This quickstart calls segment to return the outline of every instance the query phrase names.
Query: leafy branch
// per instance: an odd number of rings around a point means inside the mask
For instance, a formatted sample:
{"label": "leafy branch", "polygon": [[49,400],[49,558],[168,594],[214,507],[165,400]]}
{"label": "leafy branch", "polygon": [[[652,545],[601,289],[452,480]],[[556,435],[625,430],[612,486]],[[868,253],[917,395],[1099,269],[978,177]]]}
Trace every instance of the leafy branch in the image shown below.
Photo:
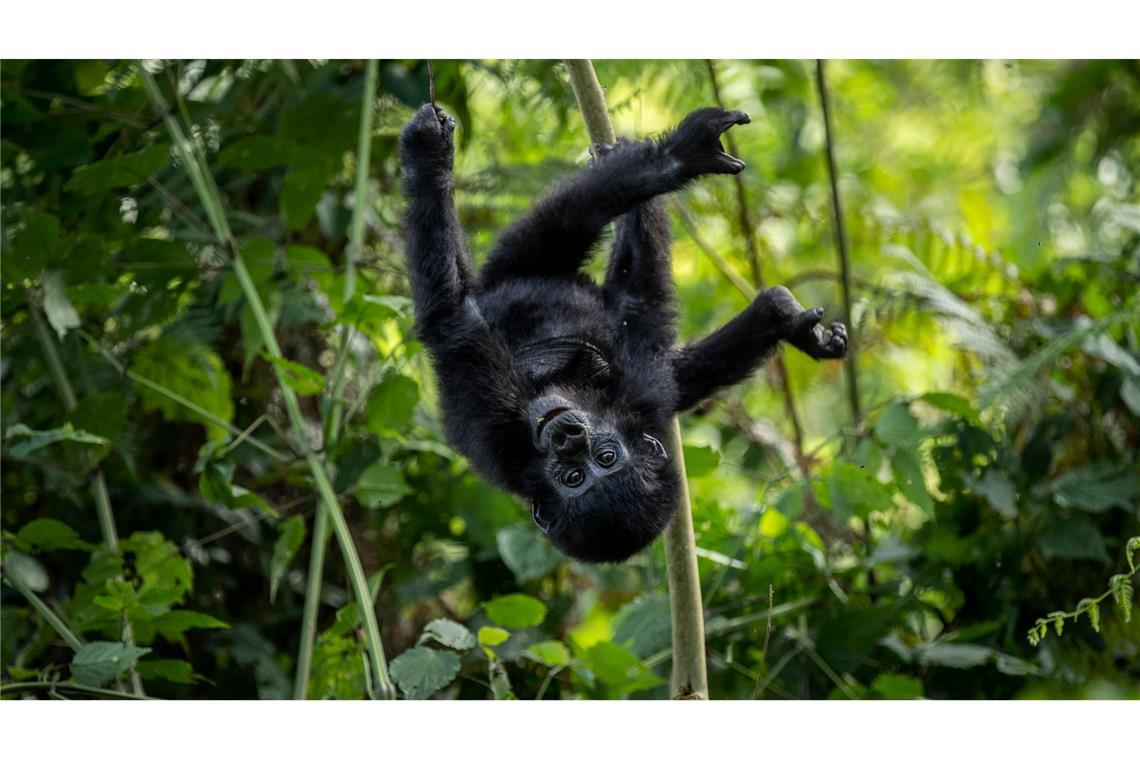
{"label": "leafy branch", "polygon": [[1072,611],[1056,611],[1036,620],[1034,626],[1027,632],[1027,638],[1032,645],[1036,646],[1045,638],[1051,626],[1059,638],[1062,634],[1066,620],[1078,621],[1083,613],[1088,619],[1094,631],[1100,633],[1101,605],[1111,596],[1120,609],[1125,623],[1130,622],[1133,604],[1133,591],[1132,578],[1138,571],[1133,554],[1140,549],[1140,536],[1133,536],[1128,540],[1125,550],[1125,556],[1130,572],[1113,575],[1110,579],[1108,589],[1096,598],[1083,598]]}

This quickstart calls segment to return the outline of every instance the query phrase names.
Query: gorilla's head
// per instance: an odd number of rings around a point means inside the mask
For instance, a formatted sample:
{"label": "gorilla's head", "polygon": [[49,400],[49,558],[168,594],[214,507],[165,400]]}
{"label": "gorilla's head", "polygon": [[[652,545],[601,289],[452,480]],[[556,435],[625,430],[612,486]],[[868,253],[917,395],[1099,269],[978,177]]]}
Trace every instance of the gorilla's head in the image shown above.
{"label": "gorilla's head", "polygon": [[588,391],[549,392],[530,402],[529,419],[533,445],[541,462],[541,481],[530,495],[534,521],[554,545],[570,557],[589,562],[623,561],[652,542],[662,531],[676,510],[679,488],[676,474],[660,441],[665,420],[647,419],[645,414],[621,408]]}

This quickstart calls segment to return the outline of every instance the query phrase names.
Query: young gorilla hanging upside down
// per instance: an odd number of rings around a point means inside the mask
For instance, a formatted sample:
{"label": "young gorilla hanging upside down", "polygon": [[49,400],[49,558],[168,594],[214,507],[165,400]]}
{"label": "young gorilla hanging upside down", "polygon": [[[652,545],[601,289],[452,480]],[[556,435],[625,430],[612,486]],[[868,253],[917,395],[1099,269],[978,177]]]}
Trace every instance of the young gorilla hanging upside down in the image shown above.
{"label": "young gorilla hanging upside down", "polygon": [[[845,326],[821,326],[822,308],[805,310],[783,286],[765,289],[740,315],[708,337],[683,346],[675,346],[675,294],[670,270],[668,217],[661,197],[704,175],[742,172],[745,163],[723,152],[719,136],[732,126],[749,122],[747,114],[709,108],[692,112],[673,132],[655,141],[627,142],[596,150],[596,162],[562,183],[503,233],[477,277],[473,271],[453,204],[453,121],[438,108],[425,104],[403,131],[400,143],[408,199],[408,257],[418,333],[434,359],[448,438],[484,477],[530,501],[534,522],[563,553],[584,561],[621,561],[647,546],[665,527],[679,503],[679,478],[661,443],[672,415],[749,376],[785,340],[814,358],[842,358],[848,346]],[[602,286],[580,272],[605,225],[618,218],[615,243]]]}

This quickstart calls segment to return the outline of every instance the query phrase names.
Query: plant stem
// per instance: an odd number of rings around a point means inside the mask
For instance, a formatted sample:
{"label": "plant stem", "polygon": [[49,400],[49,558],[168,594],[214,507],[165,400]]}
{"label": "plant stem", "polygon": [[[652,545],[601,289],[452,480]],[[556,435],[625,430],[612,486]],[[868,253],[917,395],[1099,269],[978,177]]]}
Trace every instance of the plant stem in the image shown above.
{"label": "plant stem", "polygon": [[16,573],[5,572],[4,580],[14,587],[40,614],[44,619],[60,636],[72,650],[78,651],[85,643],[81,637],[70,629],[62,618],[45,602],[33,591],[22,582]]}
{"label": "plant stem", "polygon": [[51,690],[60,689],[109,698],[150,700],[154,699],[143,695],[133,695],[109,689],[88,686],[69,681],[50,682],[46,681],[28,681],[24,682],[14,682],[0,685],[0,694],[17,693],[23,691]]}
{"label": "plant stem", "polygon": [[[352,300],[355,290],[355,264],[363,249],[364,220],[367,203],[367,185],[378,62],[373,59],[366,62],[358,138],[354,192],[354,202],[350,238],[346,251],[346,270],[343,294],[344,308]],[[326,509],[319,507],[315,516],[311,546],[293,695],[294,699],[307,699],[323,576],[329,538],[329,519]],[[329,387],[330,393],[323,423],[322,447],[325,462],[338,440],[343,409],[343,392],[349,347],[355,336],[355,327],[342,323],[339,332],[340,343]]]}
{"label": "plant stem", "polygon": [[835,234],[841,273],[841,286],[844,308],[844,321],[848,328],[848,355],[845,365],[849,402],[854,424],[858,425],[861,417],[858,384],[856,331],[852,322],[852,277],[849,259],[846,232],[838,184],[838,174],[834,150],[834,138],[829,99],[825,75],[825,61],[817,58],[816,65],[817,88],[824,122],[826,154],[833,209]]}
{"label": "plant stem", "polygon": [[[78,406],[76,396],[65,371],[54,340],[37,308],[31,308],[31,312],[36,332],[58,392],[67,412],[72,413]],[[97,467],[94,472],[91,489],[103,543],[108,550],[117,555],[119,551],[119,542],[117,528],[106,482],[101,467]],[[142,680],[133,666],[130,670],[131,689],[137,695],[145,695]],[[134,645],[133,629],[129,620],[124,619],[121,636],[122,642],[130,647]]]}
{"label": "plant stem", "polygon": [[[677,512],[664,533],[664,540],[672,620],[673,670],[671,691],[674,699],[708,699],[708,690],[704,635],[704,622],[690,499],[686,477],[679,421],[674,417],[665,445],[677,471],[681,490]],[[615,135],[607,110],[603,91],[590,60],[566,60],[565,64],[570,72],[571,83],[591,141],[595,143],[614,144]]]}
{"label": "plant stem", "polygon": [[[758,291],[762,291],[765,287],[759,247],[756,237],[755,224],[750,211],[744,179],[742,173],[737,173],[733,176],[737,203],[737,220],[748,251],[753,283]],[[773,364],[783,392],[785,411],[793,427],[793,439],[795,444],[797,464],[802,473],[807,474],[807,464],[804,458],[804,431],[797,409],[794,391],[790,383],[789,373],[782,354],[778,353],[774,358]],[[720,108],[725,108],[722,98],[715,65],[711,60],[706,59],[710,82],[715,101]],[[738,151],[732,130],[723,134],[730,154],[737,155]]]}
{"label": "plant stem", "polygon": [[[275,363],[273,369],[276,375],[294,438],[293,444],[302,451],[321,499],[321,510],[329,516],[345,562],[350,585],[359,604],[374,681],[378,684],[378,697],[395,698],[395,691],[388,673],[378,624],[368,589],[366,578],[348,526],[323,465],[308,440],[308,429],[296,394],[286,381],[285,371]],[[194,143],[187,139],[181,127],[169,112],[165,100],[153,78],[140,63],[138,71],[154,107],[161,114],[185,169],[188,173],[216,233],[229,246],[233,270],[253,315],[255,323],[269,355],[276,359],[284,358],[264,306],[231,232],[223,210],[221,197]]]}

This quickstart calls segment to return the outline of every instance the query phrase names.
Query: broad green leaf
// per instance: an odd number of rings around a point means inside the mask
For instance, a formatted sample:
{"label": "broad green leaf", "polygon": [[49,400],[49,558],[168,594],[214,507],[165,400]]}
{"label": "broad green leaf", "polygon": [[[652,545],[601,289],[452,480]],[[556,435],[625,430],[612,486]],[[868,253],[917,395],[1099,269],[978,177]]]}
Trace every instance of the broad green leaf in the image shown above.
{"label": "broad green leaf", "polygon": [[150,649],[131,646],[115,642],[93,642],[85,645],[77,651],[71,661],[70,670],[73,678],[81,684],[98,687],[107,683],[129,670],[143,654],[149,653]]}
{"label": "broad green leaf", "polygon": [[392,506],[412,492],[402,472],[394,466],[383,462],[378,462],[363,470],[357,482],[357,499],[362,505],[373,509]]}
{"label": "broad green leaf", "polygon": [[568,664],[570,660],[570,652],[563,643],[555,640],[546,640],[530,646],[524,650],[529,657],[549,667],[558,667]]}
{"label": "broad green leaf", "polygon": [[389,374],[372,393],[367,402],[366,411],[367,427],[373,432],[380,436],[404,430],[410,424],[419,396],[419,386],[415,380],[403,374]]}
{"label": "broad green leaf", "polygon": [[280,211],[290,229],[298,230],[304,227],[312,217],[328,181],[328,172],[323,168],[293,168],[286,176],[279,199]]}
{"label": "broad green leaf", "polygon": [[562,564],[563,558],[531,525],[519,523],[499,530],[496,536],[498,549],[501,558],[514,574],[517,581],[520,585],[545,576]]}
{"label": "broad green leaf", "polygon": [[1040,545],[1047,557],[1056,559],[1089,560],[1106,563],[1110,560],[1102,535],[1094,524],[1085,516],[1078,516],[1058,518],[1051,522],[1040,540]]}
{"label": "broad green leaf", "polygon": [[907,405],[902,403],[896,403],[888,406],[883,410],[875,424],[875,433],[878,440],[886,446],[898,448],[908,448],[916,445],[920,437],[918,421],[911,413]]}
{"label": "broad green leaf", "polygon": [[687,477],[694,478],[714,474],[720,462],[720,453],[709,446],[683,446]]}
{"label": "broad green leaf", "polygon": [[76,169],[64,187],[68,191],[84,194],[93,194],[102,193],[116,188],[139,184],[168,164],[170,160],[170,146],[163,144],[154,144],[143,149],[139,152],[102,160]]}
{"label": "broad green leaf", "polygon": [[264,352],[261,357],[280,370],[279,374],[285,384],[300,395],[305,396],[317,395],[323,391],[325,386],[324,377],[319,372],[301,364],[282,358],[274,357]]}
{"label": "broad green leaf", "polygon": [[1016,493],[1013,485],[1005,474],[995,469],[989,469],[979,481],[970,481],[969,484],[974,491],[985,498],[994,510],[1007,519],[1014,519],[1017,514],[1017,504]]}
{"label": "broad green leaf", "polygon": [[477,633],[477,640],[480,645],[486,647],[491,647],[498,646],[506,642],[510,637],[509,632],[501,628],[490,626],[482,626]]}
{"label": "broad green leaf", "polygon": [[50,518],[40,518],[30,522],[21,528],[16,535],[16,540],[19,545],[26,548],[33,553],[37,553],[59,549],[91,549],[92,545],[80,539],[75,530],[68,525],[58,520]]}
{"label": "broad green leaf", "polygon": [[278,535],[275,541],[270,562],[270,602],[274,602],[280,581],[304,540],[306,533],[305,519],[300,515],[295,515],[279,523]]}
{"label": "broad green leaf", "polygon": [[546,614],[546,608],[543,603],[534,597],[523,594],[516,593],[498,597],[487,603],[486,610],[488,617],[496,623],[505,627],[518,629],[531,627],[542,623]]}
{"label": "broad green leaf", "polygon": [[877,676],[871,684],[872,690],[889,700],[919,699],[924,696],[924,685],[920,679],[910,676],[898,674],[884,673]]}
{"label": "broad green leaf", "polygon": [[871,656],[877,644],[898,614],[894,608],[886,606],[857,609],[848,609],[821,623],[816,639],[816,647],[822,657],[838,672],[852,672]]}
{"label": "broad green leaf", "polygon": [[664,682],[644,665],[638,658],[623,648],[611,642],[603,641],[592,646],[585,654],[585,661],[598,679],[603,683],[624,693],[629,693],[654,687]]}
{"label": "broad green leaf", "polygon": [[613,641],[629,649],[631,653],[638,657],[645,657],[671,647],[671,620],[669,602],[666,593],[652,592],[641,596],[623,606],[615,617],[613,623]]}
{"label": "broad green leaf", "polygon": [[[21,459],[46,446],[61,442],[71,442],[88,445],[105,446],[109,444],[108,440],[100,436],[94,435],[81,430],[75,430],[69,422],[60,427],[42,431],[33,430],[21,423],[16,423],[8,428],[5,435],[5,440],[10,442],[10,452],[13,457]],[[20,443],[11,444],[11,441],[23,439]]]}
{"label": "broad green leaf", "polygon": [[459,656],[454,652],[417,646],[407,650],[393,660],[390,665],[390,676],[409,699],[423,699],[429,697],[452,682],[459,673],[461,662]]}
{"label": "broad green leaf", "polygon": [[[143,347],[136,356],[132,365],[133,371],[146,379],[171,391],[201,407],[226,422],[232,422],[234,414],[230,377],[217,353],[198,343],[178,341],[170,338],[161,338]],[[147,386],[136,384],[136,388],[145,408],[161,412],[168,420],[193,422],[204,425],[212,437],[225,437],[229,435],[227,429],[206,421],[199,413]]]}
{"label": "broad green leaf", "polygon": [[981,425],[980,413],[969,400],[962,396],[956,394],[943,392],[931,392],[919,396],[917,400],[939,409],[943,410],[977,425]]}
{"label": "broad green leaf", "polygon": [[1,258],[4,281],[10,283],[39,277],[45,265],[59,257],[61,252],[60,225],[58,218],[52,214],[39,212],[30,212],[24,218],[24,227],[16,235],[13,241],[11,251],[5,250]]}
{"label": "broad green leaf", "polygon": [[899,448],[892,451],[890,458],[896,486],[907,499],[930,517],[934,517],[934,506],[932,498],[926,486],[919,457],[914,450],[906,448]]}
{"label": "broad green leaf", "polygon": [[49,323],[61,340],[69,330],[80,326],[80,318],[75,308],[64,291],[63,275],[55,270],[42,272],[43,308]]}
{"label": "broad green leaf", "polygon": [[155,629],[165,638],[172,641],[177,640],[186,630],[197,629],[220,629],[229,628],[226,623],[212,616],[203,613],[187,610],[176,610],[165,613],[154,621]]}
{"label": "broad green leaf", "polygon": [[1111,463],[1102,463],[1067,471],[1044,486],[1059,506],[1074,508],[1093,513],[1103,512],[1114,506],[1129,511],[1135,508],[1140,491],[1140,478],[1132,468]]}
{"label": "broad green leaf", "polygon": [[193,672],[191,664],[183,660],[171,659],[159,659],[157,660],[144,660],[138,663],[137,671],[144,680],[161,679],[174,683],[185,684],[194,684]]}
{"label": "broad green leaf", "polygon": [[474,647],[476,643],[476,638],[468,628],[457,622],[444,618],[439,618],[428,623],[423,630],[417,644],[421,644],[427,641],[434,641],[446,647],[464,652]]}
{"label": "broad green leaf", "polygon": [[872,472],[851,462],[835,461],[827,468],[823,478],[824,488],[817,489],[817,496],[822,506],[832,508],[838,520],[845,521],[852,516],[866,518],[870,513],[887,511],[892,507],[891,490],[887,485],[880,483]]}

